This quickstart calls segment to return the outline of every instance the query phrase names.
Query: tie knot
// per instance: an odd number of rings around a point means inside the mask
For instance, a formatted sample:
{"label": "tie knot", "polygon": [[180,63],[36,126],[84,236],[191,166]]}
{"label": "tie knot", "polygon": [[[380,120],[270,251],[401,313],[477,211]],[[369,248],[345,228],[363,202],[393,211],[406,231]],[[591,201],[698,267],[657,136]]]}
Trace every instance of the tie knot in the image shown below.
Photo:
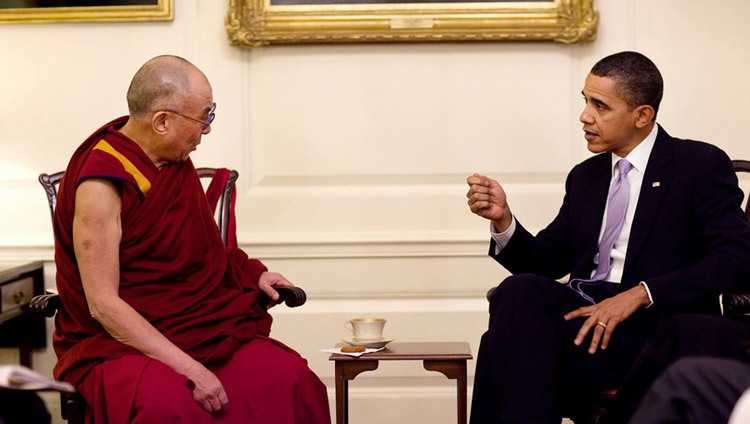
{"label": "tie knot", "polygon": [[632,164],[628,161],[625,159],[620,159],[617,164],[618,170],[620,175],[626,176],[632,168]]}

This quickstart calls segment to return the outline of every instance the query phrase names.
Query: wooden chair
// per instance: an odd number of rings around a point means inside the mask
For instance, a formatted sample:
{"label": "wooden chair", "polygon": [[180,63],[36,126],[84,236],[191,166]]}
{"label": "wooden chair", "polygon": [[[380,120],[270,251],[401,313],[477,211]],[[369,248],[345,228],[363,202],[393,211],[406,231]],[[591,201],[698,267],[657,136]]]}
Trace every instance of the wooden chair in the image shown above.
{"label": "wooden chair", "polygon": [[[238,177],[238,171],[231,170],[218,200],[217,207],[218,211],[217,224],[219,228],[223,243],[227,245],[230,235],[230,221],[233,217],[233,195],[235,188],[235,183]],[[75,394],[71,395],[61,394],[61,412],[62,418],[72,424],[84,424],[86,403],[80,395]],[[31,300],[29,307],[31,313],[49,317],[53,317],[59,308],[63,307],[59,295],[53,290],[48,290],[47,294],[36,296]],[[57,187],[64,175],[64,170],[50,175],[43,173],[39,176],[39,180],[45,191],[48,200],[51,216],[54,220],[54,213],[57,201]],[[300,287],[276,287],[281,302],[285,303],[288,307],[297,307],[303,305],[306,301],[306,293]],[[216,174],[217,168],[197,168],[197,172],[200,178],[213,179]],[[268,296],[262,295],[261,300],[262,304],[268,304]]]}
{"label": "wooden chair", "polygon": [[[746,292],[735,292],[724,293],[721,297],[721,301],[724,315],[750,315],[750,293]],[[734,160],[732,162],[735,172],[740,173],[750,173],[750,161],[744,160]],[[745,213],[750,221],[750,193],[748,193],[748,200],[745,206]]]}
{"label": "wooden chair", "polygon": [[[611,403],[617,392],[617,388],[597,393],[580,404],[563,411],[563,416],[569,418],[577,424],[597,424],[606,413],[607,409]],[[726,292],[719,297],[723,308],[722,313],[725,315],[743,315],[750,316],[750,292]],[[733,160],[732,162],[735,173],[750,173],[750,161],[744,160]],[[748,219],[750,222],[750,194],[744,208]],[[486,297],[489,302],[496,288],[495,286],[487,292]]]}
{"label": "wooden chair", "polygon": [[[220,230],[223,242],[227,245],[229,227],[228,223],[231,210],[232,195],[234,191],[235,183],[238,177],[238,172],[233,169],[230,173],[218,202],[218,215],[217,224]],[[64,175],[64,170],[50,175],[45,173],[40,174],[39,181],[45,190],[50,210],[51,217],[54,221],[54,215],[57,199],[57,188]],[[213,179],[216,173],[216,168],[197,168],[196,170],[200,178],[204,178]]]}

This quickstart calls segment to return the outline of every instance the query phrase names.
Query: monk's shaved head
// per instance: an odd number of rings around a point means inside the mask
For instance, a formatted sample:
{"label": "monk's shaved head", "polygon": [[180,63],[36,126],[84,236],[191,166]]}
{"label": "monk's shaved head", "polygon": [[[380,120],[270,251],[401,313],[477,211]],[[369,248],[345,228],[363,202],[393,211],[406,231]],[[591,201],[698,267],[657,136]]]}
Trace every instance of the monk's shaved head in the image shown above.
{"label": "monk's shaved head", "polygon": [[155,57],[144,64],[134,75],[127,93],[127,99],[130,116],[141,117],[150,112],[164,108],[173,108],[180,104],[189,93],[191,85],[191,78],[198,76],[205,78],[202,72],[190,62],[178,56],[165,55]]}

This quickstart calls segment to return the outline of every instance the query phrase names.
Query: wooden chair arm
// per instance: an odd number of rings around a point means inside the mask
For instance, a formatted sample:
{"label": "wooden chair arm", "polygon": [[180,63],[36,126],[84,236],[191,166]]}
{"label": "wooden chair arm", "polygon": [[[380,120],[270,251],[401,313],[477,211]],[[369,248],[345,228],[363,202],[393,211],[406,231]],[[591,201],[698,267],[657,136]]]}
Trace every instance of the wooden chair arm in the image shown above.
{"label": "wooden chair arm", "polygon": [[[61,302],[58,294],[45,294],[35,296],[31,301],[29,307],[30,312],[35,315],[41,315],[47,317],[53,317],[60,307]],[[306,293],[301,287],[277,287],[275,288],[280,295],[280,301],[284,303],[290,308],[302,306],[306,301]],[[263,294],[263,302],[265,305],[269,299]]]}
{"label": "wooden chair arm", "polygon": [[38,295],[32,298],[29,305],[29,311],[34,315],[40,315],[46,317],[53,317],[61,305],[61,302],[58,294],[49,294]]}
{"label": "wooden chair arm", "polygon": [[306,301],[306,293],[302,288],[298,287],[275,287],[275,290],[279,293],[280,297],[280,301],[286,304],[290,308],[302,306]]}
{"label": "wooden chair arm", "polygon": [[727,292],[722,295],[723,311],[725,315],[750,315],[750,292]]}
{"label": "wooden chair arm", "polygon": [[486,296],[487,301],[490,301],[495,290],[496,290],[497,286],[491,288],[487,291]]}

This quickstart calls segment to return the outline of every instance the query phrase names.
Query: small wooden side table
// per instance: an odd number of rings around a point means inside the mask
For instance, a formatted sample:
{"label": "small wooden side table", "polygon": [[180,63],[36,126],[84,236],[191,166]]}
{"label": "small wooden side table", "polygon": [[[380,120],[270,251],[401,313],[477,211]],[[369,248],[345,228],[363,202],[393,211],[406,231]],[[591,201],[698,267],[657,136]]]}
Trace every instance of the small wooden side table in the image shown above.
{"label": "small wooden side table", "polygon": [[381,351],[356,357],[339,354],[332,354],[329,359],[335,362],[336,404],[336,424],[348,424],[348,381],[355,379],[361,372],[376,370],[380,361],[389,360],[401,361],[408,360],[421,360],[426,370],[440,372],[448,378],[457,380],[458,424],[467,424],[467,374],[466,361],[472,359],[470,348],[468,342],[393,342]]}
{"label": "small wooden side table", "polygon": [[31,360],[32,349],[46,347],[46,334],[44,316],[34,316],[27,311],[32,297],[44,293],[43,263],[39,261],[27,263],[0,263],[0,347],[17,347],[20,351],[20,363],[28,367],[32,367]]}

